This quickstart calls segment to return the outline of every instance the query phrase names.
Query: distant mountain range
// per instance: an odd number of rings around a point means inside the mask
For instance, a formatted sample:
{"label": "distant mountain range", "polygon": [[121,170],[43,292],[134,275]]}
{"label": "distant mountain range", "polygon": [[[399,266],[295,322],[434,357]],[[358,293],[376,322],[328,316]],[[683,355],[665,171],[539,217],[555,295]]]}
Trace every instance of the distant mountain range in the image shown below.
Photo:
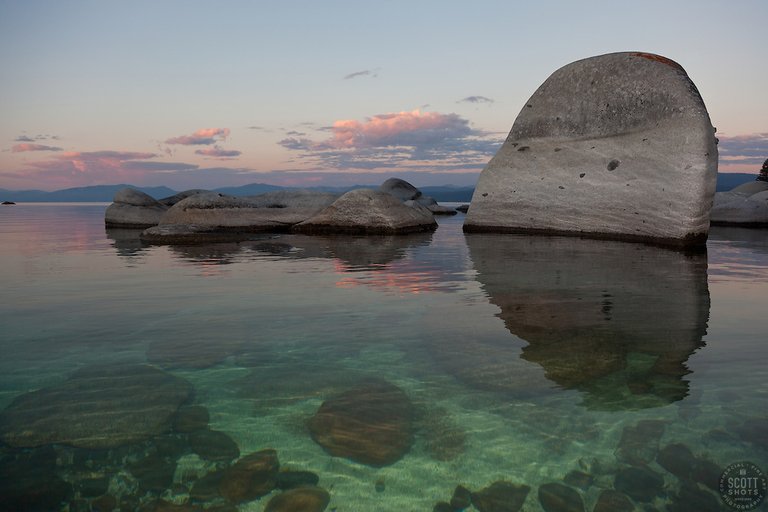
{"label": "distant mountain range", "polygon": [[[177,191],[164,186],[156,187],[142,187],[124,184],[71,188],[49,192],[38,190],[14,190],[0,189],[0,201],[27,202],[111,202],[116,192],[124,187],[130,187],[140,190],[157,199],[174,195]],[[446,185],[444,186],[426,186],[420,188],[424,195],[430,196],[441,202],[469,202],[474,191],[474,187]],[[276,190],[291,188],[257,183],[236,187],[227,187],[215,189],[216,192],[236,196],[244,196],[255,195]],[[743,183],[755,180],[756,174],[738,173],[722,173],[718,175],[717,191],[729,190],[734,187]],[[309,189],[341,193],[357,188],[377,188],[373,186],[358,185],[350,187],[309,187]]]}
{"label": "distant mountain range", "polygon": [[[27,202],[111,202],[116,192],[122,188],[129,187],[142,191],[157,199],[174,195],[177,191],[164,186],[158,187],[143,187],[125,184],[115,184],[72,188],[48,192],[39,190],[14,190],[0,189],[0,201]],[[447,186],[428,186],[419,188],[423,194],[444,202],[470,202],[474,187]],[[249,196],[282,189],[293,188],[257,183],[236,187],[226,187],[213,190],[223,194],[237,196]],[[350,187],[309,187],[307,189],[341,193],[357,188],[378,188],[373,185],[358,185]]]}

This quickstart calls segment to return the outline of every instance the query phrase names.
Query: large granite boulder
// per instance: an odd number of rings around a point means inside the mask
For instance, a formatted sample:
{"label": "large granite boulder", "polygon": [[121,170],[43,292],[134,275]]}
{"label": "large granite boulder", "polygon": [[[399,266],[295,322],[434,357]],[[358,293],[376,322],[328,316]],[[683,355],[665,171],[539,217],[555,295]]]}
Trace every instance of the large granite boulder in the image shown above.
{"label": "large granite boulder", "polygon": [[357,387],[344,392],[325,401],[308,423],[312,438],[331,455],[348,458],[357,462],[377,467],[393,464],[408,452],[413,442],[413,407],[409,398],[400,388],[386,381],[377,380],[364,383]]}
{"label": "large granite boulder", "polygon": [[132,188],[123,188],[116,193],[113,199],[113,203],[108,206],[105,212],[105,226],[110,227],[139,228],[146,228],[158,224],[162,215],[167,211],[167,206],[156,200],[147,194]]}
{"label": "large granite boulder", "polygon": [[389,193],[368,189],[358,189],[347,192],[326,208],[309,219],[294,226],[293,231],[303,233],[340,233],[363,234],[398,234],[434,230],[437,225],[431,213],[423,207],[410,207]]}
{"label": "large granite boulder", "polygon": [[109,364],[82,368],[61,384],[27,393],[16,398],[0,415],[0,439],[9,445],[17,447],[31,447],[54,443],[65,444],[83,448],[109,448],[143,440],[169,430],[175,413],[181,404],[188,400],[192,390],[188,382],[151,366],[142,364],[128,365]]}
{"label": "large granite boulder", "polygon": [[627,52],[603,55],[574,62],[556,71],[544,82],[523,107],[502,147],[481,173],[464,226],[465,231],[555,233],[681,245],[700,245],[705,242],[709,225],[709,215],[715,190],[718,155],[714,130],[699,92],[682,67],[667,58],[647,53]]}
{"label": "large granite boulder", "polygon": [[192,225],[211,230],[222,231],[226,230],[248,232],[280,231],[309,218],[333,202],[337,196],[329,193],[299,190],[295,191],[287,190],[267,193],[258,196],[236,197],[212,192],[193,195],[182,200],[171,207],[160,220],[159,225]]}
{"label": "large granite boulder", "polygon": [[768,181],[753,181],[738,186],[729,191],[715,193],[714,202],[711,213],[711,223],[715,225],[738,225],[748,227],[768,227]]}

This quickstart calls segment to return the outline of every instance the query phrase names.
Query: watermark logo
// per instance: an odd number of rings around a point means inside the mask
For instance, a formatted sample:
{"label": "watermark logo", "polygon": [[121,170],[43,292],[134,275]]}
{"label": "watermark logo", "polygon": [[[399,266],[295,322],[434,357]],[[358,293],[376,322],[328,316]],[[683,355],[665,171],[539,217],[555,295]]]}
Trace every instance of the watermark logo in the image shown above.
{"label": "watermark logo", "polygon": [[733,510],[742,511],[747,511],[755,509],[764,501],[768,487],[768,480],[760,468],[752,462],[743,461],[729,465],[722,474],[719,481],[719,491],[722,501]]}

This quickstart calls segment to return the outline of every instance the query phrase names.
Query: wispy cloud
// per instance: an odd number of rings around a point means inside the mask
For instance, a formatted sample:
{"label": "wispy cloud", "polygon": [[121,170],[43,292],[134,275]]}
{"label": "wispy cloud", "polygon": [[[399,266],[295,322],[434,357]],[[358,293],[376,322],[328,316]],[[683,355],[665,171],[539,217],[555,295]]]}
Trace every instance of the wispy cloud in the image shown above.
{"label": "wispy cloud", "polygon": [[226,150],[217,146],[212,147],[214,148],[209,148],[197,150],[196,149],[195,153],[200,155],[217,158],[232,158],[237,157],[241,155],[241,151],[235,150]]}
{"label": "wispy cloud", "polygon": [[718,146],[721,163],[730,164],[735,164],[756,165],[759,171],[759,167],[768,157],[768,133],[756,133],[736,136],[730,136],[718,134],[719,143]]}
{"label": "wispy cloud", "polygon": [[474,96],[468,96],[462,99],[457,101],[457,103],[467,103],[480,104],[484,103],[489,104],[494,103],[493,99],[483,96],[476,95]]}
{"label": "wispy cloud", "polygon": [[328,140],[317,141],[302,137],[288,137],[278,143],[289,150],[300,152],[300,156],[326,168],[345,169],[366,169],[402,167],[419,168],[465,169],[469,167],[482,167],[503,142],[495,136],[472,128],[467,120],[456,114],[445,114],[415,110],[408,112],[389,113],[372,116],[363,122],[355,120],[338,120],[330,127],[331,136]]}
{"label": "wispy cloud", "polygon": [[26,135],[21,135],[14,139],[17,142],[33,142],[47,140],[59,140],[61,137],[54,135],[50,135],[40,134],[33,137]]}
{"label": "wispy cloud", "polygon": [[376,69],[357,71],[344,76],[343,79],[348,80],[360,77],[364,77],[368,76],[369,77],[374,78],[378,77],[378,73],[379,69],[377,67]]}
{"label": "wispy cloud", "polygon": [[58,147],[51,146],[33,143],[24,142],[24,143],[17,144],[12,147],[11,151],[15,153],[23,152],[40,151],[62,151],[62,148]]}
{"label": "wispy cloud", "polygon": [[166,144],[193,145],[210,145],[224,140],[230,135],[230,128],[206,128],[195,131],[193,134],[170,138],[166,140]]}

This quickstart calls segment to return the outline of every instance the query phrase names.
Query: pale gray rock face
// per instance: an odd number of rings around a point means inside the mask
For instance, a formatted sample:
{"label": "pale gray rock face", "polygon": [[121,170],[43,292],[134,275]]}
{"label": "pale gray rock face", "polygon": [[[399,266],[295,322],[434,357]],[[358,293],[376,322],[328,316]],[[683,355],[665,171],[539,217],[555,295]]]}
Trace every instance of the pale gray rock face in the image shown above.
{"label": "pale gray rock face", "polygon": [[305,233],[341,233],[372,234],[396,234],[432,230],[436,228],[436,223],[432,214],[423,207],[415,208],[408,206],[391,194],[369,189],[358,189],[347,192],[319,213],[306,221],[294,226],[294,231]]}
{"label": "pale gray rock face", "polygon": [[194,225],[210,230],[235,230],[251,232],[282,230],[307,219],[332,203],[337,196],[321,192],[301,191],[278,191],[250,197],[236,197],[215,193],[203,193],[191,196],[172,206],[160,220],[160,225],[178,224],[183,225]]}
{"label": "pale gray rock face", "polygon": [[538,232],[570,234],[681,245],[701,245],[706,239],[716,180],[718,155],[714,130],[704,104],[695,86],[680,65],[661,56],[635,52],[604,55],[577,61],[556,71],[544,82],[523,107],[502,147],[481,173],[464,226],[465,231]]}
{"label": "pale gray rock face", "polygon": [[748,227],[768,227],[768,182],[756,182],[739,185],[730,191],[716,193],[711,214],[711,223],[715,225],[738,225]]}
{"label": "pale gray rock face", "polygon": [[112,227],[144,228],[157,225],[160,219],[168,208],[147,194],[131,188],[125,188],[118,191],[113,198],[113,203],[105,210],[105,226]]}

